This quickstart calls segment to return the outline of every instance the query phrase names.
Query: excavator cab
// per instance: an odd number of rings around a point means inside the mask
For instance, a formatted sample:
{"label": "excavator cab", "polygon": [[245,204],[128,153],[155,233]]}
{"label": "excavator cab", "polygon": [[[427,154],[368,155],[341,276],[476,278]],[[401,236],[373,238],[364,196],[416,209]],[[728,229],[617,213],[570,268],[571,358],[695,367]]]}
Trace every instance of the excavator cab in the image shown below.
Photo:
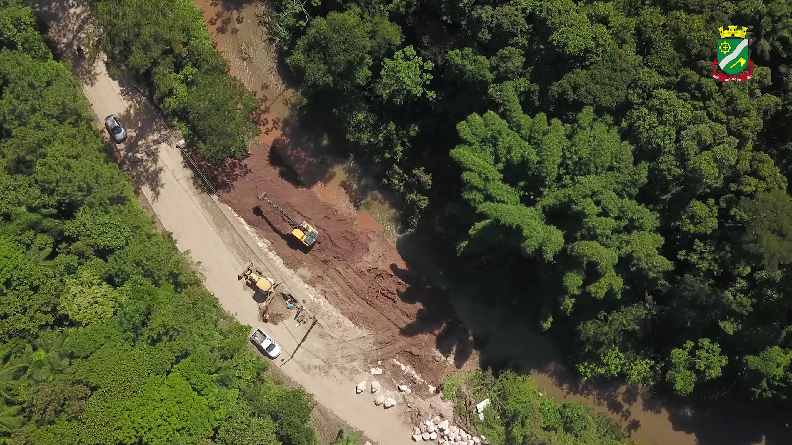
{"label": "excavator cab", "polygon": [[314,245],[318,237],[318,232],[311,226],[307,223],[303,222],[299,228],[294,228],[291,233],[307,247],[310,247]]}

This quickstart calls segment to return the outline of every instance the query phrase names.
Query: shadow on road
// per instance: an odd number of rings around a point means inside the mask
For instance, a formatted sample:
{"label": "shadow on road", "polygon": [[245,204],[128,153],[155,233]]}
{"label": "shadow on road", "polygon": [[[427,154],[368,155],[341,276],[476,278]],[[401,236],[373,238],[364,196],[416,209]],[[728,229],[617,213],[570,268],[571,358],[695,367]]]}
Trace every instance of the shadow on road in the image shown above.
{"label": "shadow on road", "polygon": [[[170,130],[165,123],[158,119],[156,113],[148,103],[143,95],[136,91],[130,91],[125,95],[129,105],[126,111],[117,116],[127,132],[128,138],[126,142],[116,146],[115,157],[118,163],[130,172],[135,188],[146,186],[153,192],[154,200],[158,198],[162,183],[161,175],[163,167],[157,166],[159,138]],[[104,115],[99,117],[104,120]]]}

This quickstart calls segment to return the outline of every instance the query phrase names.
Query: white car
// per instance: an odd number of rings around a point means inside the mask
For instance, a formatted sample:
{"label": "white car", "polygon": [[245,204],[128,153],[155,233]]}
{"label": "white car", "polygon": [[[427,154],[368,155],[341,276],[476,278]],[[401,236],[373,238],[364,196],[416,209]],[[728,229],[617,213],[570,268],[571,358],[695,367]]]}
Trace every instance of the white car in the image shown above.
{"label": "white car", "polygon": [[119,144],[125,142],[127,138],[127,134],[125,130],[119,120],[115,115],[110,115],[105,118],[105,125],[107,130],[114,142]]}
{"label": "white car", "polygon": [[250,337],[250,340],[270,358],[275,359],[280,355],[281,351],[280,347],[276,344],[274,340],[265,333],[259,328],[257,328]]}

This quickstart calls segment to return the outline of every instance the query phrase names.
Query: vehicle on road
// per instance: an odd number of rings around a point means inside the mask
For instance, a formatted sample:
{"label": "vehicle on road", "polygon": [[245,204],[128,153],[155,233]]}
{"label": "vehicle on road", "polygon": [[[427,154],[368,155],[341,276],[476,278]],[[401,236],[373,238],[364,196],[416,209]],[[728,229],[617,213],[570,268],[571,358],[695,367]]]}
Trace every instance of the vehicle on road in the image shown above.
{"label": "vehicle on road", "polygon": [[257,291],[261,292],[265,296],[268,298],[275,286],[275,282],[272,278],[264,276],[262,271],[258,269],[253,270],[253,263],[249,262],[244,269],[238,276],[238,280],[244,279],[250,287]]}
{"label": "vehicle on road", "polygon": [[287,214],[278,206],[268,199],[266,197],[266,191],[257,197],[259,201],[265,201],[271,205],[282,215],[288,220],[292,228],[291,234],[301,242],[306,247],[310,249],[316,243],[318,236],[318,231],[304,220],[301,224]]}
{"label": "vehicle on road", "polygon": [[125,130],[119,120],[115,115],[110,115],[105,118],[105,126],[107,130],[114,142],[118,143],[122,143],[126,140],[127,134]]}
{"label": "vehicle on road", "polygon": [[251,342],[255,344],[265,355],[272,359],[276,359],[280,355],[281,351],[280,347],[276,344],[274,340],[265,333],[259,328],[257,328],[250,337]]}

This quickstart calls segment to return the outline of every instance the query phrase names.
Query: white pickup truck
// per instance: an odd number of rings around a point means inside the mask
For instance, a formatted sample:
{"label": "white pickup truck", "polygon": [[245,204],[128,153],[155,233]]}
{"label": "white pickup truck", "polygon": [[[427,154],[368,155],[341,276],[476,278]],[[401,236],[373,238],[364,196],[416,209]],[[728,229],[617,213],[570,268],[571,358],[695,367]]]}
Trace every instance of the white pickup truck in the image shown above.
{"label": "white pickup truck", "polygon": [[276,344],[274,340],[265,333],[259,328],[254,331],[250,337],[251,342],[255,344],[259,349],[271,359],[275,359],[280,355],[281,351],[280,347]]}

